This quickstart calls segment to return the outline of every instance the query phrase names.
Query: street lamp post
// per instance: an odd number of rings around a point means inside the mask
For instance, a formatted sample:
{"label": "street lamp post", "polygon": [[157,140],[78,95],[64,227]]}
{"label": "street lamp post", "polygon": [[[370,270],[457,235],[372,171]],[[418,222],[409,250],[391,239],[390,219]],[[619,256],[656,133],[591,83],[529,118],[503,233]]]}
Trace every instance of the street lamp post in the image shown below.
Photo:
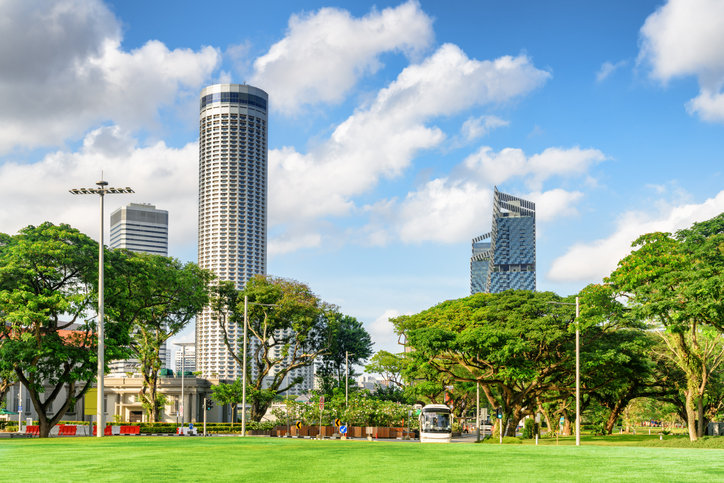
{"label": "street lamp post", "polygon": [[181,414],[181,428],[183,428],[185,418],[184,403],[184,378],[186,366],[185,361],[186,347],[196,345],[192,342],[181,342],[179,343],[174,343],[174,345],[182,347],[181,377],[181,399],[180,406],[179,410]]}
{"label": "street lamp post", "polygon": [[576,436],[576,446],[580,446],[580,345],[579,314],[580,311],[579,306],[579,297],[576,297],[576,327],[575,331],[576,339],[576,422],[575,426]]}
{"label": "street lamp post", "polygon": [[243,339],[242,386],[242,427],[241,436],[246,437],[246,396],[247,374],[247,337],[248,315],[248,296],[245,294],[244,301],[244,316]]}
{"label": "street lamp post", "polygon": [[100,198],[100,224],[99,247],[99,276],[98,299],[98,327],[97,331],[98,343],[97,390],[97,412],[96,417],[97,433],[97,437],[102,437],[105,429],[104,412],[104,372],[105,367],[104,354],[104,196],[107,194],[120,194],[135,193],[130,187],[122,188],[107,188],[108,182],[101,180],[96,183],[99,188],[82,188],[69,190],[73,195],[88,194],[97,194]]}
{"label": "street lamp post", "polygon": [[480,442],[480,387],[479,382],[476,382],[476,442]]}
{"label": "street lamp post", "polygon": [[348,361],[349,351],[345,351],[345,403],[347,408],[348,406],[348,392],[349,372],[349,365]]}
{"label": "street lamp post", "polygon": [[576,419],[575,424],[576,442],[576,446],[580,446],[580,335],[579,322],[580,308],[579,297],[577,296],[575,300],[575,304],[564,302],[547,302],[551,304],[564,305],[575,305],[576,309],[575,322],[575,334],[576,346],[575,350],[576,360],[575,378],[576,408]]}

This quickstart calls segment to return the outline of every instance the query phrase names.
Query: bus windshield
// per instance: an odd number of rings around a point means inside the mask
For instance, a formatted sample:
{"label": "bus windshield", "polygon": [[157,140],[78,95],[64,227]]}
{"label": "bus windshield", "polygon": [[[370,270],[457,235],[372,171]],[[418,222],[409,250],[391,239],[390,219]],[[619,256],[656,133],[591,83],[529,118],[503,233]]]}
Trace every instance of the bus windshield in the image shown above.
{"label": "bus windshield", "polygon": [[443,412],[427,411],[422,413],[421,422],[421,430],[424,432],[432,432],[447,433],[451,431],[451,420],[449,412]]}

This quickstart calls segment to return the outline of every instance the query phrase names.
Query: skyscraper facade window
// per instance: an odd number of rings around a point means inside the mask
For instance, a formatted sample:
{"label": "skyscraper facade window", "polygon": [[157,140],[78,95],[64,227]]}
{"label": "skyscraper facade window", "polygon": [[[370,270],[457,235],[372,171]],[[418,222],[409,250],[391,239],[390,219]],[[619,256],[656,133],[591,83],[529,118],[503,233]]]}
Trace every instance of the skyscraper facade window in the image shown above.
{"label": "skyscraper facade window", "polygon": [[[266,273],[267,205],[267,92],[251,86],[235,84],[216,84],[202,89],[200,100],[198,260],[199,267],[212,271],[220,280],[233,281],[239,290],[253,275]],[[232,379],[241,377],[241,369],[227,350],[222,333],[208,307],[196,319],[196,369],[205,377]],[[229,328],[228,334],[232,347],[238,347],[242,334],[242,329],[233,323]]]}
{"label": "skyscraper facade window", "polygon": [[472,239],[471,274],[471,293],[496,293],[511,289],[536,290],[536,250],[535,227],[535,203],[507,194],[499,192],[496,186],[494,195],[492,227],[491,232]]}
{"label": "skyscraper facade window", "polygon": [[151,204],[144,204],[132,203],[114,211],[111,215],[110,239],[109,246],[113,248],[121,248],[136,252],[141,252],[167,256],[168,252],[168,211],[160,210]]}
{"label": "skyscraper facade window", "polygon": [[[126,206],[120,208],[111,213],[110,241],[109,246],[113,248],[164,256],[168,256],[168,211],[157,209],[154,205],[145,203],[131,203]],[[129,374],[135,374],[140,375],[139,369],[140,365],[138,359],[113,360],[109,364],[109,377],[124,377]],[[167,358],[167,346],[165,342],[160,349],[162,368],[168,367]]]}

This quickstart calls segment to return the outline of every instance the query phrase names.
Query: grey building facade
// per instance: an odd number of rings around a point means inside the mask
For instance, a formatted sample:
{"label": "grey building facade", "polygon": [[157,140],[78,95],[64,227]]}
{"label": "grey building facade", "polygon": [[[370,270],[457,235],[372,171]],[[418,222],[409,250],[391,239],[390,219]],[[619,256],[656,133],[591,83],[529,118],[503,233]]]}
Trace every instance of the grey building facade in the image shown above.
{"label": "grey building facade", "polygon": [[160,210],[151,204],[142,204],[132,203],[114,211],[111,215],[111,225],[109,247],[114,248],[123,248],[131,251],[149,253],[164,256],[168,256],[168,211]]}
{"label": "grey building facade", "polygon": [[[109,246],[116,249],[126,249],[130,251],[164,256],[168,256],[168,211],[157,209],[154,205],[143,203],[131,203],[128,205],[120,208],[111,213],[110,241]],[[124,359],[109,362],[109,376],[114,377],[124,377],[130,374],[139,375],[139,361],[135,359]],[[162,363],[162,368],[168,368],[168,354],[166,342],[160,348],[160,356]]]}
{"label": "grey building facade", "polygon": [[492,225],[491,231],[472,240],[472,254],[470,263],[471,283],[471,293],[496,293],[511,289],[536,290],[536,236],[535,203],[498,191],[496,186],[494,194]]}

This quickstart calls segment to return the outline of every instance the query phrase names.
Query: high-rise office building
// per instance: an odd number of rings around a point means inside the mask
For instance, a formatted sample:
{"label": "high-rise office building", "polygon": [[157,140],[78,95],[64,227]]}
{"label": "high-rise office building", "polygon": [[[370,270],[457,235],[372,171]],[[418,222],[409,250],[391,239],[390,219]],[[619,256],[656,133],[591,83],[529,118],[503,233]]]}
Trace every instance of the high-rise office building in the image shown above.
{"label": "high-rise office building", "polygon": [[[126,249],[130,251],[166,256],[168,255],[168,211],[160,210],[151,204],[141,203],[131,203],[128,205],[120,208],[111,213],[110,241],[108,245],[112,248]],[[129,374],[139,374],[139,361],[135,359],[127,359],[125,360],[114,360],[109,363],[110,377],[123,377]],[[160,356],[162,363],[162,368],[168,367],[167,355],[167,347],[165,343],[160,348]]]}
{"label": "high-rise office building", "polygon": [[114,211],[111,215],[110,247],[127,249],[131,251],[148,253],[165,256],[168,254],[168,211],[156,209],[155,205],[131,203]]}
{"label": "high-rise office building", "polygon": [[[239,290],[254,274],[266,274],[267,195],[267,93],[253,86],[234,84],[217,84],[202,89],[200,101],[198,250],[198,262],[200,267],[211,271],[221,280],[233,281]],[[228,351],[221,331],[209,310],[205,309],[196,319],[196,368],[203,376],[233,379],[241,377],[241,369]],[[243,331],[235,324],[229,328],[228,334],[232,347],[238,347]]]}
{"label": "high-rise office building", "polygon": [[174,360],[174,369],[177,375],[181,374],[182,367],[184,367],[184,371],[187,373],[192,373],[196,371],[195,354],[195,349],[192,345],[185,348],[185,354],[183,350],[179,350],[175,353]]}
{"label": "high-rise office building", "polygon": [[471,273],[471,293],[496,293],[511,289],[536,290],[536,258],[535,203],[500,192],[496,188],[494,194],[492,227],[491,231],[472,240],[472,253],[470,265]]}

